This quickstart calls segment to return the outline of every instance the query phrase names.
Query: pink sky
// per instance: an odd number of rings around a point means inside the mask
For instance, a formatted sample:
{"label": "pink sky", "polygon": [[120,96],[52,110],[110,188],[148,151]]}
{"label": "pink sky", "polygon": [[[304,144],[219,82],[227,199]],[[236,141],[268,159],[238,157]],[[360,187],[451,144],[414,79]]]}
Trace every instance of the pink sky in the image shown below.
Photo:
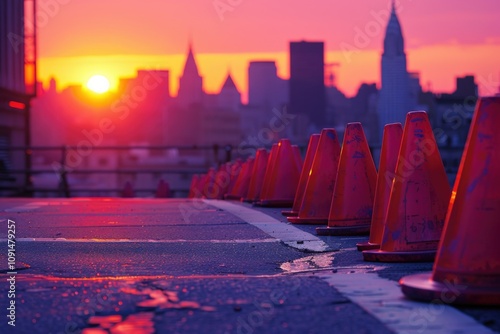
{"label": "pink sky", "polygon": [[[246,61],[260,52],[282,58],[278,63],[280,72],[284,77],[288,75],[287,61],[288,41],[301,39],[325,41],[329,61],[341,62],[338,85],[349,94],[353,94],[361,81],[378,81],[380,54],[385,28],[385,16],[391,1],[383,0],[334,1],[328,0],[302,1],[234,0],[201,0],[179,1],[154,0],[140,1],[106,0],[39,0],[39,38],[40,78],[46,81],[52,74],[63,85],[73,82],[82,83],[94,72],[106,72],[106,62],[116,70],[107,74],[113,82],[116,76],[130,75],[137,68],[153,66],[172,69],[172,81],[176,81],[182,62],[172,60],[185,52],[189,38],[193,41],[196,53],[202,58],[214,53],[225,54],[224,63],[201,61],[200,70],[204,76],[207,90],[216,90],[229,66],[234,73],[237,84],[242,90],[246,90]],[[422,84],[431,81],[434,90],[453,90],[455,76],[473,73],[477,75],[483,94],[487,95],[499,81],[500,31],[500,2],[496,0],[456,0],[452,1],[412,0],[398,0],[396,4],[406,43],[406,48],[409,59],[409,70],[421,72]],[[84,73],[79,69],[87,59],[81,56],[97,56],[99,66],[86,68]],[[112,60],[115,55],[131,58],[120,67]],[[73,65],[69,67],[56,66],[61,57]],[[357,49],[353,57],[341,51],[347,47]]]}

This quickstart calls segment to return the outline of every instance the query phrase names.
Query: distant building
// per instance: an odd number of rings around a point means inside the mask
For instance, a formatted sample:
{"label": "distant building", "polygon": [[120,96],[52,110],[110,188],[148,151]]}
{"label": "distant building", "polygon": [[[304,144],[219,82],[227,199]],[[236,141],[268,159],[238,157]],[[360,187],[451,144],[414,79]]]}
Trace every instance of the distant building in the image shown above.
{"label": "distant building", "polygon": [[[166,111],[163,130],[165,138],[165,144],[175,146],[220,146],[231,145],[236,146],[241,140],[240,112],[241,96],[230,74],[226,78],[218,94],[206,94],[202,88],[202,78],[199,73],[194,54],[190,45],[183,73],[179,81],[179,91],[175,103]],[[204,151],[205,159],[208,163],[214,163],[214,155],[208,151]],[[200,151],[196,152],[182,152],[180,154],[199,155]]]}
{"label": "distant building", "polygon": [[[241,107],[241,127],[245,142],[251,137],[255,137],[264,129],[269,128],[269,123],[275,116],[276,110],[281,110],[288,102],[288,93],[289,95],[288,81],[279,77],[277,73],[277,67],[275,61],[261,60],[255,60],[249,62],[248,73],[248,105]],[[278,133],[273,132],[273,138],[265,138],[271,141],[277,140],[281,136],[286,136],[285,132]],[[265,143],[261,142],[260,145],[267,145],[271,143],[266,141]],[[292,130],[290,124],[285,130]]]}
{"label": "distant building", "polygon": [[225,110],[229,110],[233,112],[238,112],[241,106],[241,94],[238,90],[230,73],[229,72],[224,83],[220,90],[220,92],[217,97],[218,103],[217,102],[218,107]]}
{"label": "distant building", "polygon": [[179,106],[183,108],[187,107],[193,104],[199,104],[203,103],[203,79],[200,74],[195,60],[194,55],[191,43],[189,46],[188,53],[182,75],[179,80],[179,88],[176,101]]}
{"label": "distant building", "polygon": [[14,170],[29,170],[31,165],[30,156],[24,154],[26,150],[11,150],[10,147],[21,147],[30,145],[29,120],[31,94],[28,94],[26,82],[33,79],[33,84],[36,84],[36,77],[26,78],[28,65],[25,50],[26,42],[24,24],[25,2],[17,0],[3,0],[1,4],[0,17],[0,196],[28,194],[31,183],[31,178],[29,174],[14,173]]}
{"label": "distant building", "polygon": [[391,14],[386,30],[384,41],[384,47],[381,62],[381,87],[378,104],[379,128],[380,133],[383,134],[383,127],[389,123],[400,122],[404,124],[407,112],[413,107],[410,101],[410,79],[407,70],[407,64],[402,31],[393,3]]}
{"label": "distant building", "polygon": [[300,114],[306,116],[313,125],[318,129],[325,127],[326,113],[326,91],[324,81],[325,76],[324,61],[324,42],[313,42],[301,41],[299,42],[290,42],[290,68],[289,91],[289,112],[293,114]]}
{"label": "distant building", "polygon": [[470,97],[477,97],[478,95],[478,86],[475,81],[475,77],[472,75],[467,75],[463,77],[457,77],[456,80],[456,89],[454,93],[453,94],[454,96],[463,98]]}
{"label": "distant building", "polygon": [[248,105],[254,107],[263,107],[270,111],[274,108],[279,107],[288,101],[288,82],[278,77],[275,61],[250,61],[248,69]]}

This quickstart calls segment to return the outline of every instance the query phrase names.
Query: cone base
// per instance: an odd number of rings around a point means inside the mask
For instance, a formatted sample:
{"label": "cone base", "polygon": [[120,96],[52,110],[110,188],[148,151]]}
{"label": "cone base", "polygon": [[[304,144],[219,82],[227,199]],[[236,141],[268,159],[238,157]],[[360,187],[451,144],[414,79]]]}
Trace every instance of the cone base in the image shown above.
{"label": "cone base", "polygon": [[369,250],[380,249],[380,244],[374,243],[367,242],[363,243],[358,243],[356,244],[358,252],[359,251]]}
{"label": "cone base", "polygon": [[434,262],[437,250],[416,251],[400,252],[392,252],[380,250],[367,250],[362,252],[364,261],[371,262]]}
{"label": "cone base", "polygon": [[293,200],[261,200],[252,204],[255,206],[260,207],[270,207],[277,208],[292,207],[293,205]]}
{"label": "cone base", "polygon": [[224,199],[227,200],[235,200],[239,201],[241,200],[241,196],[234,195],[230,194],[226,194],[225,196],[224,194]]}
{"label": "cone base", "polygon": [[286,217],[294,217],[298,216],[298,211],[292,211],[294,210],[288,211],[284,211],[286,210],[282,211],[281,210],[281,214]]}
{"label": "cone base", "polygon": [[370,225],[361,225],[359,226],[334,227],[326,226],[328,227],[320,227],[316,228],[317,235],[326,236],[347,236],[364,235],[368,235],[370,230]]}
{"label": "cone base", "polygon": [[241,202],[252,203],[253,203],[259,200],[255,199],[247,198],[243,198],[242,197]]}
{"label": "cone base", "polygon": [[327,225],[328,221],[328,218],[320,218],[308,217],[310,218],[304,217],[305,218],[299,217],[288,217],[287,219],[290,223],[295,224],[300,224],[319,225]]}
{"label": "cone base", "polygon": [[465,305],[474,305],[478,306],[482,305],[495,306],[500,306],[500,286],[495,289],[481,288],[470,286],[464,286],[460,289],[461,286],[451,282],[444,284],[431,279],[433,273],[426,273],[424,274],[417,274],[403,277],[400,281],[403,293],[409,298],[422,301],[429,301],[431,302],[439,300],[446,304]]}

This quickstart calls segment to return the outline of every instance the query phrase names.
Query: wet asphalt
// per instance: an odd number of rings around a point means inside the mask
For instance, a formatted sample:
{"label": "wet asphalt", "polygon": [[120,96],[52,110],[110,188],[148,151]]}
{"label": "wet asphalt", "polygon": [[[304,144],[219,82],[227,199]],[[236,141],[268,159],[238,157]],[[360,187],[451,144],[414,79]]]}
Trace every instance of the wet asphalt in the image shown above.
{"label": "wet asphalt", "polygon": [[[329,252],[317,254],[301,251],[284,244],[241,219],[213,206],[181,199],[1,199],[0,204],[1,238],[0,267],[0,320],[0,333],[309,333],[391,333],[388,327],[320,278],[319,273],[356,272],[376,273],[381,277],[396,281],[404,275],[432,270],[432,263],[402,264],[366,264],[355,248],[356,242],[365,241],[368,237],[321,237],[331,247]],[[10,301],[7,269],[7,218],[16,224],[16,258],[17,270],[15,287],[16,315],[15,328],[7,323],[7,308]],[[492,308],[459,308],[494,331],[500,331],[500,310]],[[258,208],[263,212],[285,223],[279,209]],[[314,226],[296,225],[300,229],[314,235]]]}

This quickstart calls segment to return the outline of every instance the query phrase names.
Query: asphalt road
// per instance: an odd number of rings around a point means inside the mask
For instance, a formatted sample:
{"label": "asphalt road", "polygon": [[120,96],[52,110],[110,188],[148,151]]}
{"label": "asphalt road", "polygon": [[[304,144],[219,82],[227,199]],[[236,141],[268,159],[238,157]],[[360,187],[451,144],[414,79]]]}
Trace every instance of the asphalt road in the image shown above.
{"label": "asphalt road", "polygon": [[[400,293],[396,281],[406,274],[432,270],[432,264],[395,264],[365,263],[354,247],[363,237],[315,237],[314,226],[299,226],[287,224],[278,209],[256,209],[246,204],[222,202],[173,199],[1,199],[0,204],[0,271],[0,333],[292,333],[472,333],[500,331],[500,310],[492,308],[453,308],[406,301]],[[16,274],[8,274],[8,224],[9,220],[15,224],[15,238]],[[10,325],[7,307],[15,300],[15,327]],[[8,296],[13,286],[15,291],[15,299]],[[14,286],[7,282],[13,275],[15,279]]]}

